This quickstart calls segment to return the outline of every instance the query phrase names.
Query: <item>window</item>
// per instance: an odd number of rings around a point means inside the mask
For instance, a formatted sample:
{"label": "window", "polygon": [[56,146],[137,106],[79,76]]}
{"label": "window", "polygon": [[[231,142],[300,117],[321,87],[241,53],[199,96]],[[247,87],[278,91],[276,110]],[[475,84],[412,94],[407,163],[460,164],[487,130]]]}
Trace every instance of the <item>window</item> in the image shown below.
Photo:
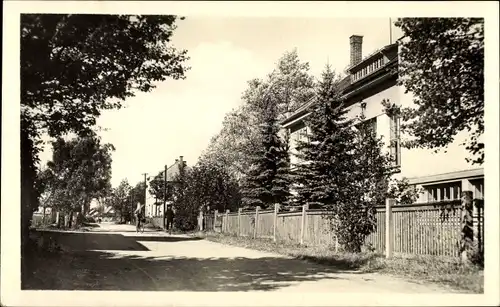
{"label": "window", "polygon": [[474,188],[473,191],[473,198],[478,199],[483,199],[484,197],[484,179],[485,178],[481,179],[470,180],[470,182]]}
{"label": "window", "polygon": [[390,155],[393,161],[395,167],[396,166],[401,166],[401,155],[400,132],[400,116],[398,115],[392,115],[390,118]]}
{"label": "window", "polygon": [[374,134],[374,136],[376,136],[377,128],[377,119],[378,118],[374,117],[373,118],[366,120],[354,126],[358,129],[361,129],[366,128]]}
{"label": "window", "polygon": [[307,141],[307,131],[306,127],[305,127],[298,130],[297,135],[297,139],[300,141]]}
{"label": "window", "polygon": [[424,186],[425,191],[427,192],[428,197],[428,202],[444,201],[451,200],[456,200],[460,199],[461,185],[461,181],[452,182],[448,183],[434,185]]}

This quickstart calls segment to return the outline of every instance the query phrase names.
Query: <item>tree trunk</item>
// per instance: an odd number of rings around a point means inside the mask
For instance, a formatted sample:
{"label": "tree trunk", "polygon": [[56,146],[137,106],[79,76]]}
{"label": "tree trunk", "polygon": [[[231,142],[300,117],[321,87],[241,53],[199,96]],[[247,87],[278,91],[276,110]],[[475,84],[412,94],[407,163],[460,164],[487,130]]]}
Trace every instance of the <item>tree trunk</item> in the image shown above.
{"label": "tree trunk", "polygon": [[461,259],[464,264],[470,264],[472,256],[474,252],[473,241],[474,241],[473,232],[473,208],[472,191],[463,191],[461,197],[462,195],[462,225],[461,248]]}
{"label": "tree trunk", "polygon": [[73,211],[70,211],[68,226],[70,228],[72,227],[73,223]]}

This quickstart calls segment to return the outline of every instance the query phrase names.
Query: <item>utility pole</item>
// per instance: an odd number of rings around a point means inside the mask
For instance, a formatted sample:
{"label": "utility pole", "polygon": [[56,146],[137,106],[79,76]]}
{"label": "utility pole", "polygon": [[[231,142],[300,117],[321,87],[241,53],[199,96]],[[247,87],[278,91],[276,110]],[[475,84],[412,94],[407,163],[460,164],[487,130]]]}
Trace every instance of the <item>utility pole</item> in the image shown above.
{"label": "utility pole", "polygon": [[390,27],[389,31],[390,29],[390,44],[392,44],[392,20],[393,19],[389,18]]}
{"label": "utility pole", "polygon": [[146,211],[147,197],[147,173],[143,173],[144,177],[144,181],[145,185],[144,190],[145,193],[144,198],[144,208]]}
{"label": "utility pole", "polygon": [[167,231],[166,226],[166,212],[167,194],[167,170],[168,168],[166,164],[164,167],[164,193],[163,212],[163,227],[165,231]]}

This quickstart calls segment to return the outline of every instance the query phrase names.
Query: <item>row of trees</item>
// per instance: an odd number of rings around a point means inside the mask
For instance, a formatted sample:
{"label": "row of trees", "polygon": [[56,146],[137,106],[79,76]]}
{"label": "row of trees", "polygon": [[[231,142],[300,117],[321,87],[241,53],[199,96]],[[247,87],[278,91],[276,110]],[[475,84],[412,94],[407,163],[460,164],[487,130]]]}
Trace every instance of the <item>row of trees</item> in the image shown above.
{"label": "row of trees", "polygon": [[20,55],[21,71],[21,235],[23,248],[28,246],[28,231],[33,212],[39,205],[44,182],[40,173],[39,154],[42,149],[41,136],[45,134],[54,139],[73,133],[81,137],[92,136],[96,121],[102,110],[119,109],[126,98],[134,96],[137,91],[147,92],[155,87],[155,83],[169,78],[181,79],[188,68],[184,65],[187,58],[185,50],[176,50],[170,43],[172,35],[176,28],[177,16],[165,15],[159,16],[119,15],[49,14],[22,14],[21,19],[21,50]]}
{"label": "row of trees", "polygon": [[39,174],[38,179],[40,183],[41,201],[42,208],[50,207],[54,210],[58,211],[64,215],[69,215],[70,228],[73,222],[73,217],[75,213],[79,216],[83,216],[89,211],[91,202],[96,199],[104,199],[110,190],[111,168],[111,154],[114,148],[111,144],[102,144],[100,138],[95,135],[90,136],[70,139],[58,138],[52,144],[53,151],[52,160],[47,163],[46,167]]}
{"label": "row of trees", "polygon": [[[361,124],[363,118],[348,119],[339,90],[339,77],[328,67],[317,83],[310,75],[308,64],[300,62],[295,50],[286,53],[278,62],[274,71],[264,80],[252,79],[242,97],[243,105],[226,116],[221,132],[213,138],[207,150],[200,158],[200,163],[221,165],[238,184],[242,198],[242,205],[266,207],[274,203],[287,204],[307,204],[334,211],[335,221],[331,224],[346,249],[358,251],[364,239],[375,227],[375,206],[389,196],[411,202],[416,195],[404,180],[391,185],[391,159],[382,152],[382,144],[369,127]],[[439,150],[452,143],[459,131],[470,130],[470,138],[465,149],[471,152],[470,162],[482,164],[484,160],[484,144],[479,140],[484,130],[483,119],[483,23],[482,19],[456,18],[427,19],[402,18],[395,24],[402,29],[399,83],[414,95],[414,105],[402,108],[396,105],[385,106],[401,115],[403,120],[404,146],[408,148],[419,147]],[[305,124],[309,129],[307,142],[297,142],[298,157],[303,162],[290,169],[288,135],[279,133],[279,121],[313,97],[317,99]]]}
{"label": "row of trees", "polygon": [[[356,132],[344,115],[343,103],[337,93],[338,79],[328,68],[318,83],[309,73],[309,64],[300,62],[296,50],[285,54],[278,62],[274,71],[264,79],[251,80],[242,97],[243,105],[226,116],[221,132],[213,138],[207,150],[194,167],[177,178],[179,188],[171,193],[176,194],[178,225],[186,229],[192,227],[192,218],[199,209],[208,207],[221,210],[239,206],[266,206],[274,202],[287,203],[309,203],[332,208],[342,222],[337,224],[339,233],[345,233],[345,243],[355,249],[359,241],[354,236],[368,232],[373,226],[371,205],[381,196],[371,191],[384,191],[388,172],[386,157],[379,152],[380,142],[365,127],[359,126]],[[56,139],[71,132],[88,141],[73,147],[92,148],[96,152],[112,150],[110,146],[95,145],[95,120],[103,109],[120,108],[124,100],[138,91],[148,91],[154,88],[154,82],[170,77],[175,79],[184,78],[186,52],[177,50],[168,44],[175,27],[176,16],[84,15],[25,15],[21,17],[21,139],[22,237],[24,243],[33,210],[37,207],[46,182],[53,182],[52,188],[65,185],[64,179],[55,175],[71,169],[55,157],[50,171],[43,173],[37,168],[41,134],[46,133]],[[466,148],[472,153],[471,161],[480,164],[484,161],[484,143],[479,139],[484,130],[483,112],[484,20],[471,18],[404,18],[397,21],[404,34],[401,44],[400,82],[415,96],[413,107],[398,109],[404,119],[403,129],[411,139],[404,145],[411,147],[442,148],[451,143],[458,132],[469,129],[470,138]],[[288,136],[279,134],[279,121],[315,96],[317,102],[307,124],[311,128],[310,142],[299,144],[299,156],[305,163],[289,173]],[[88,200],[82,190],[66,196],[76,200],[66,208],[86,207]],[[123,187],[112,191],[110,198],[122,199],[127,189],[124,182]],[[87,169],[99,169],[90,163],[74,172],[83,178]],[[96,191],[107,190],[105,180],[89,185]],[[127,211],[124,201],[112,201],[124,217]],[[67,143],[59,140],[60,153],[63,157]],[[297,196],[291,196],[290,188],[294,183]]]}

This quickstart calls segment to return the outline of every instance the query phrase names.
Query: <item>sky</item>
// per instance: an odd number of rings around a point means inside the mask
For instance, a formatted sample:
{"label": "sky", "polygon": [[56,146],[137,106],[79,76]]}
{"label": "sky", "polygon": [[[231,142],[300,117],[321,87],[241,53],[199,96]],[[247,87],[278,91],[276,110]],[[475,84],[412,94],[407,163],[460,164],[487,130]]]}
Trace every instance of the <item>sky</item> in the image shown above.
{"label": "sky", "polygon": [[[241,95],[247,86],[247,81],[256,78],[265,78],[273,69],[279,58],[286,52],[296,48],[301,62],[309,62],[311,74],[317,77],[328,62],[338,73],[343,72],[349,62],[349,37],[354,34],[363,36],[363,57],[390,42],[390,18],[379,18],[345,19],[341,18],[239,17],[226,18],[216,17],[188,17],[179,21],[172,42],[175,47],[187,50],[190,58],[187,64],[191,67],[184,80],[168,80],[159,84],[149,93],[139,93],[126,101],[124,109],[104,111],[96,123],[107,130],[100,133],[104,142],[112,143],[116,149],[112,155],[112,185],[116,186],[126,177],[129,183],[134,184],[143,179],[143,173],[154,175],[163,169],[165,164],[170,165],[182,155],[189,165],[194,165],[212,137],[220,131],[224,115],[241,104]],[[46,146],[41,156],[43,163],[51,157],[50,146]],[[393,41],[401,35],[400,29],[392,25]]]}

